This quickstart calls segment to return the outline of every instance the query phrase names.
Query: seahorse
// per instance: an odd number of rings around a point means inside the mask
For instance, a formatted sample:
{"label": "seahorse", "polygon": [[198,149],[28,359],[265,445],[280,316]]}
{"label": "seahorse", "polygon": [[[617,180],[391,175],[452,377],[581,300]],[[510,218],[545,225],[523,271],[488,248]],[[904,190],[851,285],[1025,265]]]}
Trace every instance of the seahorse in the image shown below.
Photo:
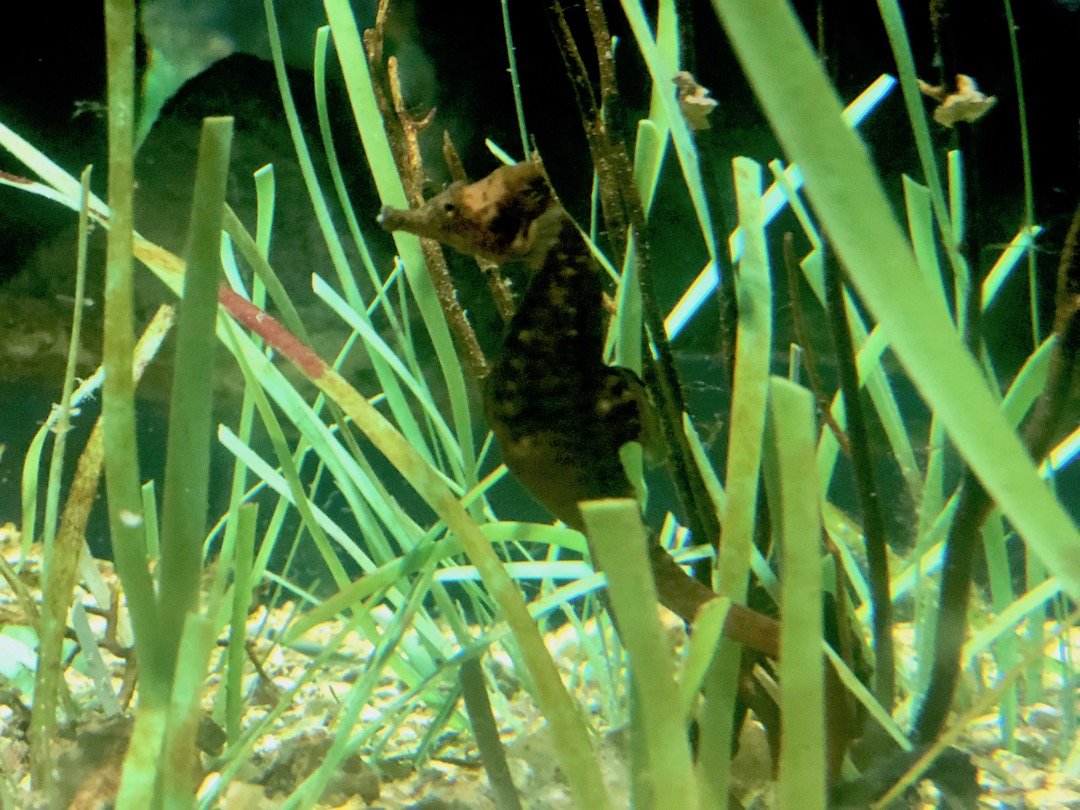
{"label": "seahorse", "polygon": [[[401,230],[438,241],[461,252],[500,264],[520,260],[529,270],[529,280],[520,304],[508,325],[502,348],[483,385],[485,412],[507,467],[532,495],[572,529],[585,530],[578,504],[585,500],[633,496],[634,490],[620,462],[619,448],[635,440],[655,449],[659,443],[655,415],[644,385],[631,369],[604,364],[603,275],[580,231],[558,201],[541,167],[532,161],[501,167],[475,183],[456,182],[418,208],[407,210],[384,208],[378,220],[386,230]],[[660,601],[686,621],[693,621],[698,609],[716,594],[684,572],[657,543],[649,543],[650,559]],[[775,657],[778,635],[776,622],[738,605],[731,609],[724,633]]]}
{"label": "seahorse", "polygon": [[531,269],[526,292],[507,329],[502,348],[484,384],[485,411],[508,468],[537,499],[568,525],[582,530],[578,501],[606,497],[631,497],[633,490],[617,456],[621,445],[642,437],[649,406],[643,385],[632,370],[603,364],[602,279],[574,224],[558,204],[540,168],[532,162],[503,167],[475,184],[455,183],[421,208],[407,211],[384,210],[382,221],[386,228],[406,230],[500,264],[517,259]]}

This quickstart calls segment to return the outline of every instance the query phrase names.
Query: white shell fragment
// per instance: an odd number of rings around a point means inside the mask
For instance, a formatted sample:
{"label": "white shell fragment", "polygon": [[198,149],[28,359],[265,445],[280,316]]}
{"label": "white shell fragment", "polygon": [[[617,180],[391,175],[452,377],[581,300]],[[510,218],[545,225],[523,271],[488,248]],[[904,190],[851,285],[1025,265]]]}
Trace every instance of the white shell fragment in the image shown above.
{"label": "white shell fragment", "polygon": [[673,80],[677,88],[677,96],[681,111],[691,130],[699,131],[711,128],[707,117],[717,105],[717,101],[710,96],[710,90],[698,84],[692,74],[687,71],[681,71],[675,74]]}
{"label": "white shell fragment", "polygon": [[950,93],[944,86],[933,86],[918,79],[919,90],[925,95],[939,102],[933,113],[934,120],[946,127],[953,127],[958,121],[973,122],[980,118],[995,105],[997,100],[995,96],[987,96],[980,91],[974,79],[964,74],[958,74],[956,78],[956,90]]}

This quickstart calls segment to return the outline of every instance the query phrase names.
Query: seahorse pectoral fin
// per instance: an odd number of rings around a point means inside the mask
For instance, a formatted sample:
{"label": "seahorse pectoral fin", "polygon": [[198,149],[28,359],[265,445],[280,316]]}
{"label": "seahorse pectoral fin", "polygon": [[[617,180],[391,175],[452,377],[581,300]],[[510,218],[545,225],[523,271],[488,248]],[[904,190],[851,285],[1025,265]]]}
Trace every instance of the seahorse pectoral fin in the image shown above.
{"label": "seahorse pectoral fin", "polygon": [[669,450],[663,434],[659,412],[640,377],[630,369],[618,366],[607,367],[596,409],[597,418],[603,422],[607,431],[616,438],[618,446],[634,440],[641,444],[649,460],[655,463],[661,463],[666,460]]}

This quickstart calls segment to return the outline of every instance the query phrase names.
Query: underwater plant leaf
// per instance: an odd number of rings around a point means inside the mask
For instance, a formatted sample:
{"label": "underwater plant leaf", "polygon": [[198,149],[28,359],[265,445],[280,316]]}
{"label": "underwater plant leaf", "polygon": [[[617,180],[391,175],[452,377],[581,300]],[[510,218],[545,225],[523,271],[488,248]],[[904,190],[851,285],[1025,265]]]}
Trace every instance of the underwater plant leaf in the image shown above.
{"label": "underwater plant leaf", "polygon": [[691,763],[689,746],[676,683],[672,649],[665,642],[657,611],[658,603],[646,549],[649,541],[641,521],[638,503],[631,499],[605,499],[581,503],[581,509],[588,535],[599,558],[598,567],[606,573],[612,607],[620,629],[622,643],[628,651],[647,758],[651,794],[679,796],[680,806],[693,810],[698,805],[697,785]]}
{"label": "underwater plant leaf", "polygon": [[[85,305],[85,282],[88,262],[87,257],[90,228],[89,213],[89,186],[92,167],[87,165],[80,177],[81,193],[76,254],[76,274],[72,320],[60,400],[56,408],[56,426],[46,487],[43,540],[43,572],[47,577],[48,569],[54,560],[54,542],[56,534],[61,485],[61,477],[68,433],[72,426],[72,417],[78,413],[72,409],[72,402],[77,358],[80,350],[82,319]],[[34,535],[32,531],[24,539],[24,550]],[[73,559],[70,564],[73,572],[74,564]]]}
{"label": "underwater plant leaf", "polygon": [[815,434],[813,395],[806,389],[782,378],[772,377],[769,385],[771,416],[769,423],[778,464],[780,541],[783,572],[781,583],[781,609],[783,618],[780,633],[779,686],[783,732],[779,759],[778,806],[824,809],[826,796],[824,671],[822,658],[821,519],[814,458]]}
{"label": "underwater plant leaf", "polygon": [[141,678],[140,700],[129,751],[125,757],[117,799],[117,807],[149,806],[154,793],[172,677],[173,653],[167,649],[160,631],[164,623],[146,558],[134,399],[133,358],[133,296],[134,86],[134,51],[135,9],[132,0],[110,0],[105,4],[109,154],[108,184],[112,226],[107,236],[104,311],[102,424],[108,514],[114,561],[126,596],[140,662]]}
{"label": "underwater plant leaf", "polygon": [[762,0],[751,8],[735,0],[713,0],[713,4],[764,110],[785,149],[803,170],[808,195],[863,300],[887,333],[891,347],[931,408],[939,414],[958,450],[1033,551],[1061,579],[1068,594],[1080,599],[1080,533],[1041,479],[1015,432],[1007,425],[978,367],[960,342],[949,317],[928,288],[899,229],[863,145],[853,131],[842,122],[840,104],[790,7],[779,0]]}
{"label": "underwater plant leaf", "polygon": [[[931,203],[940,233],[944,236],[942,244],[958,288],[964,285],[962,280],[970,276],[966,262],[959,248],[963,229],[961,206],[953,205],[961,200],[962,183],[954,182],[957,176],[950,171],[950,189],[954,192],[947,201],[935,154],[924,101],[915,69],[915,63],[901,9],[897,0],[876,0],[897,68],[901,91]],[[958,312],[962,312],[965,297],[957,295],[956,303]]]}
{"label": "underwater plant leaf", "polygon": [[486,588],[502,609],[532,674],[540,707],[551,726],[562,766],[573,791],[581,802],[607,808],[609,801],[583,720],[572,703],[519,591],[507,574],[491,546],[437,471],[430,467],[401,434],[360,394],[311,350],[286,331],[278,322],[230,290],[222,289],[220,295],[233,317],[265,340],[292,363],[341,408],[433,509],[459,539],[468,556],[481,573]]}
{"label": "underwater plant leaf", "polygon": [[[674,92],[670,90],[657,93],[670,135],[694,209],[699,229],[711,260],[715,262],[717,255],[717,244],[702,177],[699,156],[686,120],[679,107]],[[640,0],[621,0],[621,4],[655,87],[668,87],[679,68],[669,40],[666,36],[659,44],[652,33],[648,19]]]}
{"label": "underwater plant leaf", "polygon": [[933,214],[929,189],[906,175],[902,175],[902,182],[907,218],[908,232],[917,263],[929,286],[940,298],[943,304],[947,303],[934,233]]}
{"label": "underwater plant leaf", "polygon": [[233,584],[232,600],[229,621],[229,636],[226,654],[225,693],[225,723],[226,737],[229,743],[236,743],[242,731],[242,718],[244,707],[243,675],[246,658],[247,629],[246,623],[253,596],[253,585],[259,581],[253,578],[255,533],[258,516],[258,504],[246,503],[237,508],[234,552],[232,556]]}
{"label": "underwater plant leaf", "polygon": [[858,554],[862,556],[862,529],[849,516],[825,499],[823,503],[823,527],[829,539],[833,541],[833,546],[839,555],[841,566],[859,604],[865,606],[869,600],[869,587],[859,562],[855,557],[856,549]]}
{"label": "underwater plant leaf", "polygon": [[658,186],[667,143],[667,131],[652,120],[646,119],[638,122],[634,151],[634,180],[642,199],[642,204],[647,218]]}
{"label": "underwater plant leaf", "polygon": [[[845,310],[856,351],[856,362],[860,386],[866,388],[905,481],[913,498],[919,491],[918,468],[911,441],[894,392],[880,361],[887,346],[880,331],[874,329],[868,334],[860,312],[849,294],[845,291]],[[803,228],[812,245],[820,246],[823,241],[792,180],[792,167],[784,171],[782,162],[775,160],[769,164],[775,179],[772,189],[781,191]],[[828,491],[835,469],[839,445],[831,430],[823,430],[818,449],[818,472],[823,492]],[[825,308],[824,277],[824,257],[821,249],[814,249],[802,259],[799,266],[821,305]],[[842,397],[837,391],[829,412],[840,427],[847,425]]]}
{"label": "underwater plant leaf", "polygon": [[274,491],[293,504],[338,587],[342,587],[349,581],[344,568],[331,547],[328,538],[332,537],[362,568],[372,568],[376,565],[337,524],[307,499],[299,473],[288,451],[281,426],[274,417],[264,393],[258,390],[255,395],[256,405],[260,413],[281,467],[281,472],[276,471],[247,447],[225,425],[218,425],[218,440]]}
{"label": "underwater plant leaf", "polygon": [[1002,413],[1011,425],[1019,426],[1027,415],[1045,388],[1054,346],[1057,342],[1057,337],[1053,335],[1045,340],[1027,357],[1006,393],[1001,404]]}
{"label": "underwater plant leaf", "polygon": [[[383,203],[396,208],[407,208],[408,204],[376,102],[367,60],[352,9],[346,0],[324,0],[324,5],[354,116],[377,190]],[[393,238],[405,270],[406,277],[422,319],[431,339],[448,393],[458,443],[466,459],[466,469],[470,476],[463,484],[468,487],[475,483],[474,441],[471,416],[463,372],[447,323],[437,299],[433,283],[425,268],[418,238],[403,232],[394,232]]]}
{"label": "underwater plant leaf", "polygon": [[[437,408],[426,385],[407,368],[397,354],[386,343],[377,332],[368,318],[360,316],[347,303],[324,279],[317,275],[312,275],[312,286],[315,294],[327,304],[334,313],[359,334],[371,354],[378,355],[412,395],[416,402],[429,418],[442,445],[444,457],[449,461],[452,470],[462,481],[465,477],[461,449]],[[415,446],[433,467],[435,463],[426,451],[426,446]]]}
{"label": "underwater plant leaf", "polygon": [[723,628],[731,602],[725,597],[720,597],[706,603],[698,613],[689,636],[689,645],[682,667],[679,680],[679,699],[684,722],[689,723],[692,718],[693,705],[697,699],[723,633]]}
{"label": "underwater plant leaf", "polygon": [[218,311],[217,291],[221,276],[220,247],[223,212],[233,135],[233,118],[205,118],[202,128],[193,194],[184,288],[177,315],[177,340],[170,403],[160,531],[161,549],[159,579],[162,614],[173,617],[164,631],[173,656],[180,647],[186,615],[197,607],[201,573],[201,554],[207,519],[216,337],[212,328]]}
{"label": "underwater plant leaf", "polygon": [[740,221],[743,229],[745,246],[736,274],[736,296],[739,310],[735,354],[730,433],[725,479],[727,505],[722,526],[723,539],[718,564],[718,591],[738,602],[744,601],[757,508],[761,447],[766,411],[772,331],[772,291],[761,204],[761,165],[745,158],[735,158],[733,163]]}
{"label": "underwater plant leaf", "polygon": [[[235,344],[230,337],[224,342],[227,347],[240,352],[263,388],[289,421],[300,431],[309,445],[332,474],[338,490],[354,514],[360,519],[370,510],[386,526],[395,532],[395,538],[406,547],[411,547],[422,532],[397,503],[376,481],[367,469],[335,437],[334,433],[296,390],[275,364],[245,335],[238,335]],[[379,546],[371,545],[373,537],[378,537],[377,532],[366,536],[373,553],[380,550]],[[386,548],[386,557],[397,556]]]}
{"label": "underwater plant leaf", "polygon": [[157,790],[163,810],[183,810],[191,807],[198,787],[198,771],[187,764],[198,760],[200,754],[196,741],[202,709],[202,697],[207,675],[208,663],[219,629],[217,616],[193,611],[186,614],[180,634],[176,657],[177,665],[164,732],[163,751],[171,760],[160,763],[161,781]]}
{"label": "underwater plant leaf", "polygon": [[[761,166],[748,158],[734,158],[733,163],[739,218],[744,235],[745,249],[738,264],[735,279],[735,294],[739,309],[734,364],[734,376],[725,478],[726,507],[721,525],[722,542],[716,568],[717,592],[737,603],[745,602],[754,541],[763,439],[767,405],[772,326],[772,290],[765,236],[761,194]],[[716,795],[727,795],[730,778],[730,753],[734,731],[731,711],[735,697],[742,650],[738,646],[723,641],[718,649],[716,662],[706,681],[706,711],[700,721],[702,729],[698,773],[708,784],[702,789]]]}
{"label": "underwater plant leaf", "polygon": [[822,648],[835,673],[848,692],[867,710],[869,717],[887,732],[900,749],[907,751],[913,747],[904,732],[881,705],[859,678],[829,644],[822,642]]}
{"label": "underwater plant leaf", "polygon": [[522,96],[516,57],[516,51],[513,41],[508,4],[508,0],[501,0],[501,7],[504,38],[507,52],[508,72],[510,78],[515,110],[522,150],[523,159],[529,159],[531,151],[526,123]]}
{"label": "underwater plant leaf", "polygon": [[[324,25],[317,30],[314,60],[314,81],[316,106],[323,149],[333,186],[351,238],[356,248],[365,271],[374,289],[378,289],[382,282],[363,233],[346,185],[344,174],[333,138],[327,94],[327,62],[330,34],[329,26]],[[400,337],[401,325],[392,317],[391,326]]]}
{"label": "underwater plant leaf", "polygon": [[1013,238],[995,263],[987,273],[982,285],[982,305],[984,310],[988,309],[995,300],[1002,287],[1010,276],[1022,257],[1033,247],[1035,238],[1043,231],[1043,227],[1035,225],[1028,229],[1023,229]]}
{"label": "underwater plant leaf", "polygon": [[[380,564],[371,557],[315,504],[309,501],[298,481],[291,485],[287,479],[296,479],[295,469],[285,477],[239,441],[227,427],[219,426],[218,437],[220,442],[240,459],[287,503],[295,506],[329,569],[340,594],[351,594],[357,599],[365,598],[376,589],[397,611],[408,598],[413,582],[406,574],[423,565],[435,565],[435,559],[420,546],[403,557],[392,556]],[[371,579],[362,587],[349,580],[342,565],[328,543],[329,538],[335,541]],[[394,660],[395,671],[407,684],[414,685],[431,665],[430,657],[417,661]],[[440,631],[429,617],[420,615],[414,628],[433,649],[443,649],[447,644]],[[367,617],[360,617],[359,630],[375,644],[382,631]],[[397,571],[399,576],[384,584],[382,578],[387,570]],[[342,603],[333,613],[347,613],[351,605]],[[460,552],[460,547],[449,545],[442,553]],[[336,596],[327,600],[338,606]],[[311,626],[305,619],[300,624],[304,627]]]}
{"label": "underwater plant leaf", "polygon": [[[976,631],[964,646],[962,656],[962,669],[971,665],[974,659],[998,640],[1009,634],[1014,634],[1019,623],[1027,618],[1032,612],[1043,609],[1047,602],[1057,597],[1062,591],[1061,581],[1051,578],[1045,580],[1015,600],[997,615],[985,626]],[[1036,621],[1041,620],[1041,616],[1034,617]]]}
{"label": "underwater plant leaf", "polygon": [[[288,81],[272,2],[267,0],[264,4],[271,53],[285,117],[302,177],[312,205],[315,218],[328,250],[331,262],[341,288],[354,311],[362,317],[367,317],[367,308],[353,274],[340,238],[333,224],[329,206],[318,180],[314,164]],[[415,447],[429,460],[433,460],[427,441],[401,391],[397,379],[378,354],[369,354],[373,369],[379,381],[380,389],[386,396],[396,422]],[[471,434],[469,445],[471,451]]]}
{"label": "underwater plant leaf", "polygon": [[[616,311],[609,324],[609,337],[614,339],[614,364],[631,370],[640,377],[642,373],[642,344],[643,314],[640,269],[637,265],[635,243],[637,236],[631,229],[627,242],[626,255],[616,294]],[[644,453],[641,443],[631,442],[620,448],[620,457],[628,478],[632,484],[643,507],[647,504],[647,488],[644,477]]]}
{"label": "underwater plant leaf", "polygon": [[[340,209],[345,218],[348,231],[372,287],[376,292],[368,313],[369,318],[378,306],[385,316],[399,352],[414,377],[426,390],[428,400],[434,400],[422,371],[409,325],[410,315],[406,309],[403,298],[399,313],[387,296],[388,287],[400,277],[401,264],[397,263],[384,281],[380,276],[366,239],[361,229],[358,214],[349,194],[333,137],[327,94],[327,60],[330,36],[329,26],[322,26],[317,30],[314,63],[314,78],[316,106],[323,149]],[[297,331],[286,320],[286,326],[303,339],[303,333]],[[461,448],[457,448],[456,456],[462,456]]]}
{"label": "underwater plant leaf", "polygon": [[[673,340],[698,311],[702,303],[708,300],[719,283],[719,274],[716,262],[711,258],[664,319],[669,339]],[[869,114],[890,91],[897,81],[891,76],[881,75],[847,105],[844,111],[844,120],[856,127]],[[781,189],[778,183],[773,183],[763,197],[764,218],[767,225],[779,213],[792,195]],[[742,252],[742,231],[737,227],[728,237],[729,254],[733,262],[738,262]],[[796,165],[791,165],[784,172],[785,180],[791,189],[799,189],[803,182],[801,173]]]}

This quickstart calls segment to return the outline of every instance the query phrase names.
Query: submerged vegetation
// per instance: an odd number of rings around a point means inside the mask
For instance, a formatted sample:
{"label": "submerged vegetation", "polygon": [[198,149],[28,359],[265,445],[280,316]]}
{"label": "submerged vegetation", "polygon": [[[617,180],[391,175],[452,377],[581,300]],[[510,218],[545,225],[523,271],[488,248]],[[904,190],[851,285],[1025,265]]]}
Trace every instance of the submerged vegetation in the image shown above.
{"label": "submerged vegetation", "polygon": [[[341,321],[338,355],[319,357],[303,313],[271,266],[275,211],[273,166],[256,173],[257,219],[251,232],[225,202],[233,119],[207,118],[200,143],[187,252],[181,259],[133,232],[135,113],[134,0],[107,0],[109,154],[107,203],[0,122],[0,143],[40,180],[0,174],[3,195],[38,193],[79,213],[79,305],[91,227],[108,229],[102,371],[78,382],[70,362],[63,396],[25,455],[18,553],[0,564],[14,616],[0,636],[12,664],[3,671],[5,737],[25,739],[26,775],[0,774],[0,807],[52,806],[114,795],[117,807],[306,807],[376,800],[358,761],[383,775],[452,754],[482,761],[495,807],[530,804],[505,751],[544,726],[542,750],[556,761],[567,807],[719,807],[764,801],[730,763],[749,710],[763,726],[775,760],[774,807],[886,807],[927,775],[947,799],[974,806],[977,767],[1007,785],[1008,774],[971,735],[990,716],[996,724],[992,746],[1017,751],[1018,730],[1036,706],[1052,704],[1052,740],[1042,756],[1071,778],[1080,776],[1075,706],[1080,533],[1052,483],[1079,451],[1080,211],[1061,250],[1052,323],[1029,301],[1035,348],[1011,381],[1002,382],[980,328],[1009,276],[1027,269],[1035,291],[1033,207],[1012,242],[998,251],[980,243],[965,183],[964,145],[992,102],[965,78],[953,91],[920,83],[896,0],[879,0],[898,75],[878,78],[844,108],[799,22],[783,0],[712,0],[716,15],[789,162],[731,162],[738,228],[720,233],[722,194],[703,178],[710,98],[682,68],[678,2],[661,0],[652,19],[637,0],[621,3],[652,87],[652,105],[625,146],[613,41],[599,1],[585,0],[587,44],[556,1],[549,16],[574,89],[595,170],[591,223],[561,225],[610,294],[602,362],[632,370],[651,400],[678,502],[661,504],[662,525],[646,529],[628,489],[649,498],[641,431],[619,440],[628,491],[559,513],[571,525],[524,522],[494,509],[487,495],[507,475],[473,391],[493,366],[457,297],[443,250],[430,227],[394,231],[395,264],[379,266],[346,188],[328,120],[327,64],[336,58],[380,201],[400,219],[424,203],[426,177],[418,136],[432,122],[406,109],[394,57],[384,55],[385,1],[363,35],[346,0],[324,0],[328,25],[317,33],[314,71],[321,143],[309,144],[290,93],[271,0],[264,3],[283,107],[336,278],[311,277],[315,300]],[[703,245],[706,264],[673,308],[658,298],[656,278],[668,258],[649,244],[648,227],[664,166],[676,166],[695,216],[682,241]],[[689,380],[670,344],[688,323],[718,316],[735,316],[717,324],[727,447],[704,442],[683,395]],[[901,224],[856,129],[891,92],[903,95],[922,179],[904,176]],[[140,477],[135,387],[176,323],[166,468],[161,484]],[[86,522],[103,476],[116,582],[86,557]],[[176,294],[135,337],[131,276],[150,271]],[[81,404],[100,389],[103,411],[72,470],[65,470],[65,435]],[[234,413],[213,409],[215,355],[227,354],[244,387]],[[226,511],[208,515],[212,442],[234,458]],[[515,299],[490,260],[530,258],[528,252],[471,250],[507,318]],[[316,738],[304,763],[267,767],[272,735]],[[528,135],[504,2],[522,152],[550,193]],[[778,312],[791,308],[794,334],[787,377],[777,375]],[[692,626],[674,650],[657,608],[658,594]],[[959,150],[935,152],[933,102],[959,133]],[[890,536],[884,502],[910,504],[905,542]],[[322,565],[321,583],[296,577],[291,561],[313,547]],[[117,737],[98,759],[81,740],[98,725]],[[363,388],[341,370],[359,354],[377,385]],[[826,374],[816,331],[830,334],[837,373]],[[802,232],[773,235],[769,225],[786,208]],[[321,187],[311,150],[324,152],[333,189]],[[62,757],[83,758],[76,783],[57,773]],[[457,181],[466,174],[448,137],[443,158]],[[987,585],[972,589],[972,567],[984,556]],[[347,505],[347,520],[325,508],[328,491]],[[899,471],[895,492],[879,479],[883,465]],[[544,486],[510,463],[544,504]],[[911,406],[898,392],[910,383],[922,401]],[[305,663],[273,678],[282,658]],[[668,552],[701,581],[676,572]],[[70,355],[79,352],[78,305]],[[626,764],[613,778],[612,748]],[[346,212],[340,233],[330,211]]]}

